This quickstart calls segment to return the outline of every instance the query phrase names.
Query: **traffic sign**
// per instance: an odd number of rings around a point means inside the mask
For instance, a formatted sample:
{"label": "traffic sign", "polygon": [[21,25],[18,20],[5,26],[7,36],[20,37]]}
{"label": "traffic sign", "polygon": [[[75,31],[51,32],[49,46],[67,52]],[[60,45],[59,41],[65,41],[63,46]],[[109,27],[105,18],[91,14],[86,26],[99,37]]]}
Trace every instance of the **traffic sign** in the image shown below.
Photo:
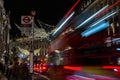
{"label": "traffic sign", "polygon": [[36,15],[36,11],[32,10],[34,11],[31,11],[31,15],[34,16]]}
{"label": "traffic sign", "polygon": [[31,22],[31,16],[21,16],[21,24],[31,24],[32,20]]}

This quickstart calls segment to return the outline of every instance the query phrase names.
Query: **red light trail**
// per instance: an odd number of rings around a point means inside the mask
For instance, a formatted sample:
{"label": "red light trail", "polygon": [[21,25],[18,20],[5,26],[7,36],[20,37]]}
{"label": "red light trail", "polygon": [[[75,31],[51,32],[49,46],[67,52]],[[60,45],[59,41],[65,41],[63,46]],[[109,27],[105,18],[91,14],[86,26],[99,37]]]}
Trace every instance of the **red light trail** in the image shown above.
{"label": "red light trail", "polygon": [[72,66],[64,66],[64,69],[73,70],[82,70],[82,67]]}
{"label": "red light trail", "polygon": [[65,18],[69,16],[69,15],[74,9],[78,4],[80,1],[81,0],[78,0],[71,8],[64,17]]}

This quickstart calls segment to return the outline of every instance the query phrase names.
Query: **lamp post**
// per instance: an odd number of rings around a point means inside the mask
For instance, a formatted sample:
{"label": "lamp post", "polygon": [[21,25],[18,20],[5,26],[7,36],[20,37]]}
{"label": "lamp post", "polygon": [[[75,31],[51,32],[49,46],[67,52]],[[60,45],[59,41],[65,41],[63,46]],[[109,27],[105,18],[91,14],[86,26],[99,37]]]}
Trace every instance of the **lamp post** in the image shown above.
{"label": "lamp post", "polygon": [[[33,74],[33,60],[34,56],[33,58],[34,54],[34,17],[36,13],[35,11],[31,11],[32,21],[32,41],[31,45],[30,58],[30,73]],[[32,76],[32,80],[34,80],[33,75]]]}
{"label": "lamp post", "polygon": [[[3,18],[4,21],[3,24],[5,28],[4,31],[5,29],[5,35],[4,33],[5,38],[4,36],[5,42],[5,51],[6,49],[5,56],[5,64],[8,65],[9,57],[9,47],[10,39],[9,41],[10,37],[9,39],[10,35],[9,32],[10,28],[10,24],[9,15],[11,14],[5,15],[4,13]],[[4,12],[5,14],[5,11]]]}

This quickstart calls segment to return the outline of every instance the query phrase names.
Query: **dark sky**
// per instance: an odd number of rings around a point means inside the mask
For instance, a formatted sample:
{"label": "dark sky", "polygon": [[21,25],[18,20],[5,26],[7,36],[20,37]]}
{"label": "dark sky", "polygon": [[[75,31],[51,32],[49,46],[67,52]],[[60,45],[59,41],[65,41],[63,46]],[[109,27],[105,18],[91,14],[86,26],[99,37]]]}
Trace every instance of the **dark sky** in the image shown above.
{"label": "dark sky", "polygon": [[36,12],[36,18],[39,19],[44,22],[52,25],[56,25],[59,21],[67,12],[77,0],[5,0],[5,4],[6,10],[10,10],[11,11],[11,15],[13,19],[12,20],[16,21],[16,17],[18,22],[18,19],[20,22],[20,16],[23,15],[29,15],[31,10],[34,9]]}
{"label": "dark sky", "polygon": [[37,11],[36,12],[35,20],[36,19],[37,19],[47,24],[53,25],[57,25],[57,24],[63,17],[68,11],[75,3],[78,0],[5,0],[5,5],[4,3],[7,12],[9,11],[11,12],[10,17],[12,27],[12,31],[11,32],[15,34],[17,34],[18,30],[17,32],[15,25],[14,27],[14,23],[16,23],[20,25],[21,23],[21,16],[24,15],[30,15],[30,11],[33,10]]}

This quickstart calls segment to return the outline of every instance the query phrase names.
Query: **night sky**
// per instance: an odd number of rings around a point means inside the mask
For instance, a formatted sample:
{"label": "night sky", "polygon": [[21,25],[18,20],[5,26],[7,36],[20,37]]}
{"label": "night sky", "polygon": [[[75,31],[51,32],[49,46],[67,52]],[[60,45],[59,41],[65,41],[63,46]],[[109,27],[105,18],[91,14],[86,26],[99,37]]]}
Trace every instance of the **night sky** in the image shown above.
{"label": "night sky", "polygon": [[69,10],[75,3],[78,0],[5,0],[5,4],[3,5],[5,5],[6,13],[10,11],[11,12],[10,17],[12,29],[11,32],[14,36],[19,33],[19,29],[18,31],[17,29],[14,25],[14,23],[17,23],[19,26],[21,23],[21,16],[24,15],[30,15],[30,11],[35,10],[36,12],[35,20],[36,19],[37,21],[37,19],[47,24],[52,25],[57,25],[57,24]]}

